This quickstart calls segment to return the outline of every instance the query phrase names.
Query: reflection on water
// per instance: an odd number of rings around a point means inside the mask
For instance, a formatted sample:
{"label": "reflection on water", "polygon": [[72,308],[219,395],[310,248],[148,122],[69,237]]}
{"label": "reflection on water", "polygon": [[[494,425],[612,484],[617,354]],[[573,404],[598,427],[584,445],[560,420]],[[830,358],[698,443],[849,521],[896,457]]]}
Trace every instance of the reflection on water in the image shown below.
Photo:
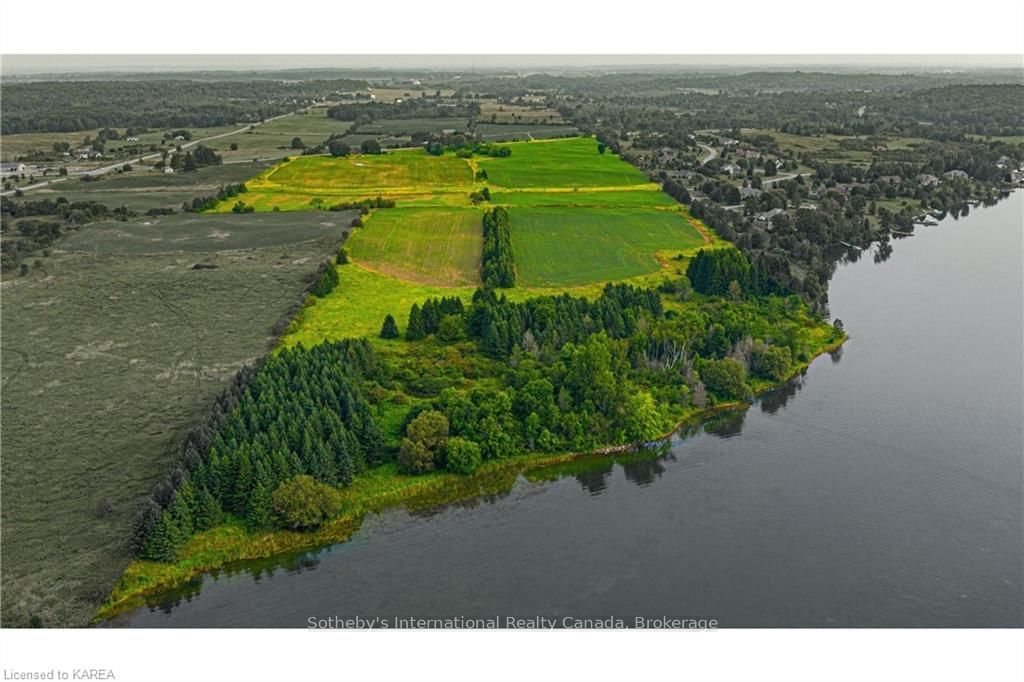
{"label": "reflection on water", "polygon": [[870,260],[851,248],[832,281],[829,300],[851,337],[843,348],[814,362],[803,376],[761,397],[753,410],[725,412],[660,446],[613,457],[587,457],[526,472],[500,492],[454,505],[368,517],[352,541],[300,556],[228,569],[201,579],[118,621],[131,626],[304,626],[309,616],[515,617],[714,617],[725,627],[832,626],[1019,627],[1024,624],[1024,529],[1022,447],[1021,241],[1024,192],[989,209],[958,214],[907,239],[879,244]]}

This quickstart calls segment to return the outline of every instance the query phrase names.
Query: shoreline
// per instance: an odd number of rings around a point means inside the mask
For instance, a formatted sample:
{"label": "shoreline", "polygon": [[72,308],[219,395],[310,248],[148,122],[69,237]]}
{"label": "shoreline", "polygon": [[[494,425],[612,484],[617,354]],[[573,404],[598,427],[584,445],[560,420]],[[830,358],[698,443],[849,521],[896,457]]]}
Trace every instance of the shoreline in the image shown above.
{"label": "shoreline", "polygon": [[[415,476],[398,476],[393,465],[378,467],[361,475],[351,486],[342,490],[343,504],[340,514],[313,531],[272,530],[254,533],[246,530],[236,519],[194,536],[185,547],[178,562],[169,564],[133,559],[91,621],[91,625],[101,624],[146,604],[149,597],[176,590],[205,574],[240,566],[246,563],[308,552],[348,541],[360,529],[366,514],[401,508],[409,510],[441,506],[509,489],[519,477],[561,464],[634,452],[639,454],[645,446],[656,443],[668,443],[682,429],[700,424],[721,413],[748,409],[754,402],[731,401],[684,413],[670,431],[649,442],[607,446],[583,452],[561,453],[533,453],[486,463],[475,473],[468,476],[444,472]],[[839,339],[822,346],[805,362],[796,364],[785,379],[760,388],[755,393],[755,398],[784,385],[805,371],[816,358],[839,349],[849,338],[844,332]]]}

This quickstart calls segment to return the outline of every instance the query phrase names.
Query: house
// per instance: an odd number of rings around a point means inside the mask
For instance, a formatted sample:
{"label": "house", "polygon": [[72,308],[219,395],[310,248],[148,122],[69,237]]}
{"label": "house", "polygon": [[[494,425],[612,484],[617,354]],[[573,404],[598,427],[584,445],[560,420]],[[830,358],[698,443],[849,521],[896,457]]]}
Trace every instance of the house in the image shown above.
{"label": "house", "polygon": [[918,174],[915,178],[919,185],[927,187],[928,186],[932,186],[938,184],[939,180],[936,176],[929,174]]}
{"label": "house", "polygon": [[739,190],[740,196],[744,199],[748,197],[759,197],[763,192],[759,189],[751,187],[741,187]]}
{"label": "house", "polygon": [[13,163],[4,163],[0,164],[0,169],[2,169],[2,177],[7,178],[21,175],[25,173],[27,169],[25,164],[15,162]]}
{"label": "house", "polygon": [[719,143],[724,147],[735,146],[739,144],[739,141],[731,138],[726,138],[722,137],[724,138],[719,138]]}
{"label": "house", "polygon": [[182,141],[186,138],[182,135],[178,135],[173,138],[176,141]]}
{"label": "house", "polygon": [[738,165],[731,163],[726,163],[721,166],[721,172],[732,176],[741,173],[742,169]]}
{"label": "house", "polygon": [[757,214],[754,219],[756,223],[764,227],[768,230],[771,230],[773,226],[772,222],[775,217],[781,214],[786,214],[785,209],[777,208],[769,211]]}
{"label": "house", "polygon": [[127,142],[137,142],[139,138],[134,136],[132,136],[125,138],[126,143]]}
{"label": "house", "polygon": [[172,174],[174,173],[174,169],[170,166],[166,166],[163,170],[163,173],[168,174]]}
{"label": "house", "polygon": [[996,166],[1001,169],[1005,169],[1012,164],[1012,160],[1008,156],[1003,155],[997,160]]}
{"label": "house", "polygon": [[964,171],[959,169],[955,169],[943,173],[944,177],[952,179],[953,178],[967,178],[970,176]]}

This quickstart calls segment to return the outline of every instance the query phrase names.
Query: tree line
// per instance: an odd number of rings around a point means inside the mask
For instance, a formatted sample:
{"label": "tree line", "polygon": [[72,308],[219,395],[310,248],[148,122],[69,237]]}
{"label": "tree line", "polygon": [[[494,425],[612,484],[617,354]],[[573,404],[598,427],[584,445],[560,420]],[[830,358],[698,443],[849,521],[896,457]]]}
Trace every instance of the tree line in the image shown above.
{"label": "tree line", "polygon": [[306,477],[331,488],[348,485],[365,466],[383,461],[383,441],[361,383],[379,371],[378,360],[366,339],[324,343],[311,348],[286,349],[272,356],[257,370],[243,372],[225,398],[219,400],[205,430],[187,441],[182,465],[156,493],[151,504],[141,514],[136,534],[140,557],[163,562],[174,561],[181,546],[195,533],[222,522],[226,513],[243,520],[248,528],[257,529],[281,525],[302,526],[301,515],[311,513],[307,506],[297,510],[295,497],[303,488],[319,494],[309,504],[329,512],[331,507],[322,490],[297,477]]}
{"label": "tree line", "polygon": [[516,277],[511,239],[509,212],[503,207],[495,207],[483,215],[483,244],[481,277],[485,287],[498,288],[507,288],[515,286]]}

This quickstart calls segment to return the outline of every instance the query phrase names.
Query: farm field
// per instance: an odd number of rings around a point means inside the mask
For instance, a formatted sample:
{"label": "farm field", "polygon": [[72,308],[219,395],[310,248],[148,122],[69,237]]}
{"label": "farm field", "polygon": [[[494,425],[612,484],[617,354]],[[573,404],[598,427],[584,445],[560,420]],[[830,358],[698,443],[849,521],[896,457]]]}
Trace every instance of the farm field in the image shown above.
{"label": "farm field", "polygon": [[[275,344],[277,331],[320,262],[333,253],[341,237],[340,230],[310,241],[230,251],[211,250],[140,255],[107,252],[111,247],[102,230],[93,232],[97,249],[81,242],[82,254],[57,251],[28,276],[4,280],[2,300],[5,345],[2,360],[4,432],[3,481],[3,623],[78,626],[87,624],[131,558],[127,545],[133,518],[174,460],[185,431],[197,424],[240,365],[265,353]],[[208,232],[208,224],[197,222],[197,242]],[[197,260],[217,267],[210,269],[192,269]],[[88,228],[74,238],[87,240]],[[250,216],[232,216],[246,222]],[[260,240],[242,246],[257,247]]]}
{"label": "farm field", "polygon": [[[363,335],[375,338],[385,315],[392,314],[403,329],[411,305],[426,298],[457,295],[468,301],[478,285],[482,243],[482,213],[491,205],[504,205],[510,210],[512,243],[519,278],[516,287],[502,291],[511,301],[565,292],[592,298],[599,295],[604,282],[624,280],[647,284],[676,274],[699,247],[718,243],[708,231],[638,171],[610,152],[602,155],[591,137],[555,141],[511,143],[511,158],[474,157],[471,162],[477,166],[517,159],[519,165],[490,173],[487,183],[493,191],[491,204],[471,205],[467,193],[484,184],[471,181],[470,163],[451,154],[436,158],[416,149],[377,156],[358,155],[344,159],[302,156],[263,174],[241,199],[258,210],[308,211],[326,208],[334,202],[377,194],[359,190],[360,185],[375,185],[383,196],[396,199],[397,208],[374,209],[362,228],[354,228],[347,244],[352,264],[338,267],[340,283],[335,292],[304,310],[283,344],[305,343]],[[533,184],[556,175],[563,186],[499,189],[495,175]],[[419,185],[382,186],[387,182],[403,182],[402,178],[413,178]],[[572,187],[579,177],[600,185]],[[230,211],[231,200],[216,206],[217,211]]]}
{"label": "farm field", "polygon": [[662,267],[655,255],[660,254],[666,259],[682,254],[691,255],[705,244],[704,239],[679,213],[652,209],[606,209],[592,211],[569,208],[535,208],[512,210],[512,239],[519,279],[524,286],[547,287],[574,286],[600,280],[614,281],[654,272]]}
{"label": "farm field", "polygon": [[430,284],[442,286],[478,285],[482,243],[481,221],[482,210],[474,208],[397,208],[378,211],[363,229],[357,229],[349,241],[349,250],[352,258],[367,268],[415,283]]}

